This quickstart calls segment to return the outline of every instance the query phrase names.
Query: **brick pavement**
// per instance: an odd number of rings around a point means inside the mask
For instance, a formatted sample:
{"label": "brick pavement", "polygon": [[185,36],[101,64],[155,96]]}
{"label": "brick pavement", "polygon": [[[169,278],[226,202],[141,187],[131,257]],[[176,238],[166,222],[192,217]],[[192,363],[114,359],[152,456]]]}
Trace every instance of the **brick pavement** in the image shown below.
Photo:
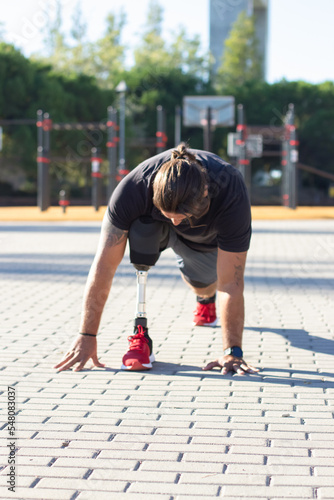
{"label": "brick pavement", "polygon": [[[178,500],[223,498],[256,500],[334,498],[334,362],[334,312],[333,295],[334,273],[334,221],[256,221],[246,275],[246,322],[244,340],[245,358],[263,370],[257,375],[222,377],[219,371],[202,372],[201,367],[221,352],[221,330],[191,327],[194,298],[182,282],[176,269],[172,252],[165,252],[156,268],[150,271],[147,297],[150,326],[157,361],[150,372],[132,373],[119,371],[121,358],[127,347],[127,335],[131,333],[136,290],[134,272],[127,257],[118,270],[103,318],[98,352],[108,368],[57,373],[52,368],[66,350],[78,326],[83,288],[98,240],[99,223],[28,224],[17,223],[0,225],[0,330],[2,350],[0,369],[2,419],[1,432],[0,498],[33,499],[145,499]],[[8,467],[7,386],[16,389],[16,492],[7,491]]]}

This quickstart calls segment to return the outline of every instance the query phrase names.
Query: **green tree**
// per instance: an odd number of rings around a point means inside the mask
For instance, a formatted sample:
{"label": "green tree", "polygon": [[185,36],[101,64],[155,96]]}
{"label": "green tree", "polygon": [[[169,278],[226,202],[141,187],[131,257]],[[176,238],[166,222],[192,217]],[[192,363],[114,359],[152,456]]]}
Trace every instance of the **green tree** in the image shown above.
{"label": "green tree", "polygon": [[204,82],[209,79],[210,69],[212,62],[209,52],[202,53],[200,36],[196,34],[193,38],[189,37],[184,27],[181,26],[178,31],[174,35],[174,39],[171,45],[170,52],[171,59],[175,67],[179,67],[183,72],[193,76]]}
{"label": "green tree", "polygon": [[258,49],[258,41],[256,37],[255,24],[254,17],[247,16],[246,12],[242,11],[233,25],[229,37],[225,42],[222,63],[218,70],[216,80],[217,87],[220,91],[244,84],[245,82],[255,80],[262,80],[262,64]]}
{"label": "green tree", "polygon": [[[103,121],[107,116],[107,106],[113,103],[114,93],[100,88],[93,77],[82,75],[66,75],[55,72],[51,67],[36,61],[27,59],[11,45],[0,42],[0,86],[2,90],[0,94],[0,118],[7,119],[17,119],[28,118],[34,121],[36,117],[36,111],[40,109],[49,113],[54,122]],[[75,180],[76,185],[84,184],[83,179],[85,175],[86,156],[90,154],[90,148],[97,145],[103,147],[105,140],[103,133],[59,131],[54,130],[51,134],[51,156],[58,159],[53,160],[50,167],[53,174],[57,175],[57,179]],[[12,165],[18,165],[22,167],[27,176],[28,184],[32,187],[36,180],[36,127],[34,123],[30,125],[4,126],[4,149],[2,153],[2,168],[11,169]]]}
{"label": "green tree", "polygon": [[47,58],[41,58],[36,54],[33,58],[40,59],[45,63],[48,63],[58,70],[66,70],[69,52],[69,47],[66,42],[66,37],[63,31],[62,20],[62,8],[60,0],[57,0],[56,7],[56,14],[54,19],[50,16],[45,28],[45,32],[44,43],[47,55]]}
{"label": "green tree", "polygon": [[142,36],[141,40],[134,52],[135,67],[144,67],[146,70],[157,71],[157,68],[164,69],[167,73],[171,70],[178,69],[186,74],[190,74],[200,79],[207,79],[210,61],[207,54],[201,54],[201,42],[199,36],[189,37],[184,27],[181,26],[177,31],[171,33],[171,42],[167,43],[162,34],[163,26],[163,9],[157,0],[151,0],[149,6],[147,19]]}
{"label": "green tree", "polygon": [[90,67],[90,61],[89,44],[87,40],[87,24],[83,18],[82,10],[80,4],[78,3],[74,11],[72,18],[71,40],[72,42],[71,46],[67,49],[68,55],[68,60],[66,64],[69,70],[75,73],[81,73],[88,74]]}
{"label": "green tree", "polygon": [[92,42],[87,39],[87,22],[84,20],[80,4],[76,6],[72,20],[72,28],[69,34],[64,33],[63,28],[61,4],[58,0],[55,20],[50,19],[46,29],[45,45],[47,53],[47,58],[34,56],[45,64],[51,64],[56,71],[68,74],[83,74],[94,77],[102,88],[110,89],[115,87],[120,80],[124,71],[125,47],[121,43],[122,31],[127,18],[122,10],[118,16],[111,13],[106,17],[106,29],[101,38]]}
{"label": "green tree", "polygon": [[162,36],[163,13],[163,9],[156,0],[151,0],[149,6],[147,19],[141,41],[135,50],[134,53],[135,66],[140,67],[144,67],[148,70],[157,67],[168,67],[170,60],[170,55],[167,48],[167,45]]}
{"label": "green tree", "polygon": [[101,87],[111,89],[116,87],[121,79],[124,72],[125,58],[125,46],[121,43],[122,31],[127,20],[125,14],[122,10],[118,16],[111,13],[107,16],[106,23],[106,29],[103,37],[90,45],[90,53],[91,67],[89,73],[95,76]]}
{"label": "green tree", "polygon": [[334,173],[334,150],[333,146],[334,140],[334,113],[333,109],[318,109],[309,120],[302,123],[299,130],[300,146],[300,160],[302,162],[328,172]]}

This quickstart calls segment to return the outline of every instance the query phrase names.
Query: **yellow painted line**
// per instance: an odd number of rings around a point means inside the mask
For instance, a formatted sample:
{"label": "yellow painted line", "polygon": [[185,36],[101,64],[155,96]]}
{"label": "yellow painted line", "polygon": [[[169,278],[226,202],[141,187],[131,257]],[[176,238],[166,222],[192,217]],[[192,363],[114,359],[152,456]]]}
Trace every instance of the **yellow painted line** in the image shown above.
{"label": "yellow painted line", "polygon": [[45,211],[42,212],[38,207],[0,207],[0,221],[7,222],[55,222],[78,221],[86,222],[89,221],[102,221],[106,207],[102,207],[97,211],[95,211],[94,207],[83,207],[71,206],[67,208],[64,214],[61,207],[50,207]]}
{"label": "yellow painted line", "polygon": [[276,206],[253,206],[252,209],[252,214],[253,220],[297,220],[320,219],[334,219],[334,207],[299,207],[295,210],[284,207]]}
{"label": "yellow painted line", "polygon": [[[41,212],[38,207],[0,207],[0,222],[56,222],[79,221],[83,222],[96,221],[102,221],[106,208],[105,206],[96,211],[93,207],[71,206],[67,208],[66,213],[63,212],[61,207],[50,207],[48,210]],[[290,209],[278,206],[254,206],[252,209],[253,220],[291,220],[324,219],[334,219],[334,207],[299,207],[295,210]]]}

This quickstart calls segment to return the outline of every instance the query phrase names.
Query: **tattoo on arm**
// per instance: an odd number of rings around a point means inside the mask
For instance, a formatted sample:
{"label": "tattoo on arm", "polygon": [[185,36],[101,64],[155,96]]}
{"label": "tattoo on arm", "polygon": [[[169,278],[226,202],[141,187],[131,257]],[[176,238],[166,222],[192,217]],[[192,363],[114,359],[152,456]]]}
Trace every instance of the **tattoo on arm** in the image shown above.
{"label": "tattoo on arm", "polygon": [[238,254],[236,257],[236,261],[238,261],[234,263],[234,281],[237,287],[242,286],[243,286],[244,278],[244,271],[245,265],[244,263],[240,263],[241,261],[241,259]]}
{"label": "tattoo on arm", "polygon": [[110,247],[116,246],[121,243],[125,241],[127,239],[128,231],[122,230],[116,227],[106,218],[105,218],[103,222],[102,229],[102,233],[105,245],[105,246]]}
{"label": "tattoo on arm", "polygon": [[242,285],[243,281],[243,273],[244,275],[243,266],[241,265],[234,265],[234,271],[235,269],[234,276],[235,284],[238,286]]}

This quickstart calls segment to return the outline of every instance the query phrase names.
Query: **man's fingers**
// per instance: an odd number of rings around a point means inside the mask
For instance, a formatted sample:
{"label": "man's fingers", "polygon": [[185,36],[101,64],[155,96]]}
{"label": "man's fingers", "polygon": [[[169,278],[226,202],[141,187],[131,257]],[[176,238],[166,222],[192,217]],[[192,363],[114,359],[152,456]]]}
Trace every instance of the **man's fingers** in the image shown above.
{"label": "man's fingers", "polygon": [[256,373],[260,371],[258,368],[251,366],[253,365],[248,365],[244,363],[239,366],[245,371],[251,373]]}
{"label": "man's fingers", "polygon": [[69,362],[65,364],[64,364],[58,368],[58,372],[67,370],[68,369],[76,362],[69,361],[71,362]]}
{"label": "man's fingers", "polygon": [[233,369],[237,374],[241,375],[245,375],[245,371],[242,367],[242,365],[236,364],[237,363],[233,364]]}
{"label": "man's fingers", "polygon": [[105,364],[100,362],[98,359],[97,355],[94,355],[92,358],[92,360],[94,364],[94,366],[99,367],[105,367]]}
{"label": "man's fingers", "polygon": [[[79,361],[78,356],[77,354],[75,357],[73,357],[74,353],[73,354],[73,355],[69,357],[69,359],[67,358],[60,363],[59,364],[59,370],[57,371],[63,371],[68,369],[72,366]],[[57,365],[54,367],[57,368]]]}
{"label": "man's fingers", "polygon": [[232,360],[226,361],[223,365],[223,361],[218,360],[208,363],[202,370],[211,370],[216,367],[222,368],[221,369],[222,376],[230,372],[234,372],[240,375],[244,375],[247,373],[256,373],[260,370],[248,364],[242,360]]}
{"label": "man's fingers", "polygon": [[260,371],[260,369],[252,366],[252,365],[247,366],[253,371],[251,372],[255,372],[256,373]]}
{"label": "man's fingers", "polygon": [[58,369],[56,368],[60,367],[66,363],[73,357],[74,353],[72,352],[68,353],[66,353],[63,359],[57,364],[52,368]]}
{"label": "man's fingers", "polygon": [[[86,359],[82,360],[79,356],[78,354],[73,358],[74,353],[70,353],[70,355],[65,357],[66,358],[56,365],[55,364],[54,368],[59,368],[58,372],[59,371],[63,371],[71,368],[74,364],[78,363],[78,365],[72,370],[76,372],[77,372],[82,370],[86,364],[89,359],[89,357]],[[104,368],[105,364],[100,362],[97,357],[96,355],[91,357],[94,364],[94,366]]]}
{"label": "man's fingers", "polygon": [[105,363],[102,363],[98,361],[96,362],[94,362],[94,366],[104,368],[106,366]]}
{"label": "man's fingers", "polygon": [[55,369],[56,369],[62,366],[64,362],[65,361],[62,361],[52,367],[54,368]]}
{"label": "man's fingers", "polygon": [[205,370],[210,370],[216,367],[221,367],[221,366],[218,360],[211,362],[206,365],[206,366],[201,369]]}
{"label": "man's fingers", "polygon": [[254,367],[250,365],[248,365],[244,363],[243,363],[239,365],[239,369],[238,370],[234,370],[241,374],[241,370],[242,370],[242,374],[249,373],[256,373],[260,371],[259,369]]}
{"label": "man's fingers", "polygon": [[75,372],[81,371],[84,367],[87,361],[86,359],[85,361],[83,361],[76,366],[73,370]]}
{"label": "man's fingers", "polygon": [[[89,358],[81,362],[75,367],[73,371],[77,372],[82,370],[86,364]],[[103,368],[104,366],[105,368],[105,364],[99,362],[98,358],[94,356],[94,357],[91,358],[93,362],[94,366]]]}

